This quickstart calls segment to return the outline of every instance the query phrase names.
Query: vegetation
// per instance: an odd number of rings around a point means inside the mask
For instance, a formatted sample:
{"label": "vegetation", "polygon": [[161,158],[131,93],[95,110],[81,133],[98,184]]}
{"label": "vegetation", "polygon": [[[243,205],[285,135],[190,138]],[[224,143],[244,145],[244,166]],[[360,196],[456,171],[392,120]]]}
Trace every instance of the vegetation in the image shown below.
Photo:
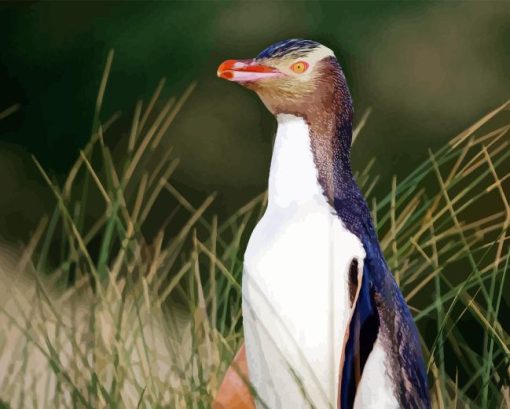
{"label": "vegetation", "polygon": [[[9,297],[0,307],[0,398],[12,407],[143,408],[208,408],[232,357],[242,342],[242,324],[240,286],[243,250],[252,227],[264,211],[267,195],[261,194],[224,221],[207,211],[215,197],[207,197],[199,205],[190,204],[172,183],[172,175],[178,163],[169,151],[161,153],[157,148],[190,91],[177,100],[160,103],[161,83],[149,103],[137,102],[127,140],[113,150],[109,138],[112,120],[101,122],[100,111],[111,61],[110,57],[98,97],[92,137],[63,183],[58,183],[38,167],[55,195],[56,206],[53,214],[42,220],[16,262],[16,275],[3,277],[0,286]],[[501,319],[508,290],[510,199],[506,191],[509,124],[499,124],[509,102],[481,119],[428,158],[403,180],[394,179],[388,194],[379,200],[370,194],[378,178],[370,173],[372,161],[356,177],[370,203],[385,255],[413,312],[421,334],[428,367],[434,408],[491,408],[510,407],[509,374],[510,336]],[[176,207],[168,209],[168,219],[159,221],[155,233],[149,224],[150,216],[161,195],[172,195]]]}

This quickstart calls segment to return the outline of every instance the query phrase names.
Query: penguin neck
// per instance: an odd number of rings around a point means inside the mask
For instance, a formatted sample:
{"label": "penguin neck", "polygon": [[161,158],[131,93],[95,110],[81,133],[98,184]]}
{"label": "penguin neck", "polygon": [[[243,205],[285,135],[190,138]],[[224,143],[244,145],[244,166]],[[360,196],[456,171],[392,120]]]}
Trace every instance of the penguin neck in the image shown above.
{"label": "penguin neck", "polygon": [[[346,185],[346,181],[353,181],[349,158],[350,144],[350,135],[342,135],[342,132],[350,132],[350,127],[346,129],[336,125],[336,121],[328,121],[321,118],[321,126],[314,126],[314,121],[309,121],[300,116],[289,114],[277,114],[278,127],[274,145],[270,171],[268,191],[268,204],[283,207],[313,201],[328,204],[334,208],[334,199],[342,196],[341,187]],[[329,123],[329,127],[322,126]],[[348,139],[348,143],[341,143]]]}
{"label": "penguin neck", "polygon": [[303,118],[288,114],[277,115],[278,127],[274,144],[269,178],[268,193],[268,206],[286,207],[305,202],[323,200],[323,190],[318,181],[318,174],[311,148],[310,133],[309,125]]}
{"label": "penguin neck", "polygon": [[319,129],[314,129],[310,122],[299,116],[288,114],[277,114],[278,127],[274,145],[269,178],[268,195],[269,205],[276,205],[280,207],[287,207],[294,204],[312,201],[326,203],[333,207],[334,197],[339,195],[335,187],[340,185],[339,180],[352,177],[348,157],[349,152],[341,153],[342,147],[334,140],[338,140],[337,135],[318,135]]}

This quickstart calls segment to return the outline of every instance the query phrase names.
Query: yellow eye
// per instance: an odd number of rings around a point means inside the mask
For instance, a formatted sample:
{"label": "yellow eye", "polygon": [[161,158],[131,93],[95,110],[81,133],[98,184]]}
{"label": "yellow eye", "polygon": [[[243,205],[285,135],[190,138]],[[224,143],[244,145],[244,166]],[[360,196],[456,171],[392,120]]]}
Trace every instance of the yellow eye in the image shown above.
{"label": "yellow eye", "polygon": [[291,67],[290,67],[293,72],[300,74],[304,72],[308,69],[309,65],[307,62],[303,61],[299,61],[291,65]]}

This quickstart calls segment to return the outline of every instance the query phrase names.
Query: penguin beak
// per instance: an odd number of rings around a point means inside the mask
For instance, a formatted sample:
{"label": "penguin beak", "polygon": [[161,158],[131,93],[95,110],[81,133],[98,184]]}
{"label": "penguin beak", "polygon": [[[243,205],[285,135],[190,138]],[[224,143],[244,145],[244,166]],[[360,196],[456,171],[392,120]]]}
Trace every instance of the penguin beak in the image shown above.
{"label": "penguin beak", "polygon": [[251,82],[260,80],[266,78],[274,77],[283,75],[279,70],[259,63],[252,59],[250,60],[226,60],[218,67],[217,76],[224,79],[235,82]]}

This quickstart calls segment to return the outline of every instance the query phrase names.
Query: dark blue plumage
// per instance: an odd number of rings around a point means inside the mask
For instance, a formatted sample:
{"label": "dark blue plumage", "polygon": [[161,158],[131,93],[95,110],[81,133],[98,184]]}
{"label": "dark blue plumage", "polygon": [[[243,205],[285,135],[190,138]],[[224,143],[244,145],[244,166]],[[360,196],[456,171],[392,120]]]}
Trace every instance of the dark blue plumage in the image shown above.
{"label": "dark blue plumage", "polygon": [[275,58],[282,57],[283,55],[295,58],[305,55],[310,51],[320,46],[320,43],[311,40],[297,39],[291,39],[278,42],[268,47],[261,52],[257,55],[256,59]]}
{"label": "dark blue plumage", "polygon": [[340,66],[335,60],[332,65],[334,69],[330,74],[332,87],[334,87],[332,105],[336,107],[334,133],[332,144],[333,155],[332,192],[328,192],[328,182],[325,176],[319,175],[319,181],[323,186],[333,208],[347,229],[359,238],[366,253],[363,263],[363,274],[360,291],[349,329],[350,334],[345,347],[340,389],[339,409],[349,409],[353,407],[358,380],[355,371],[355,365],[358,354],[362,374],[364,366],[376,339],[380,339],[387,354],[388,360],[394,367],[387,369],[393,376],[396,396],[402,408],[421,409],[430,408],[426,374],[417,331],[411,314],[389,268],[383,256],[367,204],[353,177],[350,159],[350,152],[352,133],[352,118],[353,114],[352,101],[348,87]]}
{"label": "dark blue plumage", "polygon": [[[337,165],[339,169],[335,173],[335,195],[333,203],[336,212],[348,230],[359,238],[366,252],[360,293],[350,325],[350,334],[344,353],[344,364],[341,381],[341,395],[339,401],[339,409],[349,409],[353,407],[356,389],[355,359],[360,352],[361,372],[374,343],[380,332],[384,331],[381,338],[389,360],[395,367],[389,371],[398,374],[394,380],[396,384],[395,392],[402,407],[413,409],[426,409],[431,407],[428,395],[427,378],[420,347],[418,335],[410,312],[384,259],[372,221],[368,207],[354,179],[345,150],[342,154],[338,153]],[[343,138],[343,134],[350,128],[346,123],[338,126],[338,138]],[[345,141],[342,148],[347,149]]]}

